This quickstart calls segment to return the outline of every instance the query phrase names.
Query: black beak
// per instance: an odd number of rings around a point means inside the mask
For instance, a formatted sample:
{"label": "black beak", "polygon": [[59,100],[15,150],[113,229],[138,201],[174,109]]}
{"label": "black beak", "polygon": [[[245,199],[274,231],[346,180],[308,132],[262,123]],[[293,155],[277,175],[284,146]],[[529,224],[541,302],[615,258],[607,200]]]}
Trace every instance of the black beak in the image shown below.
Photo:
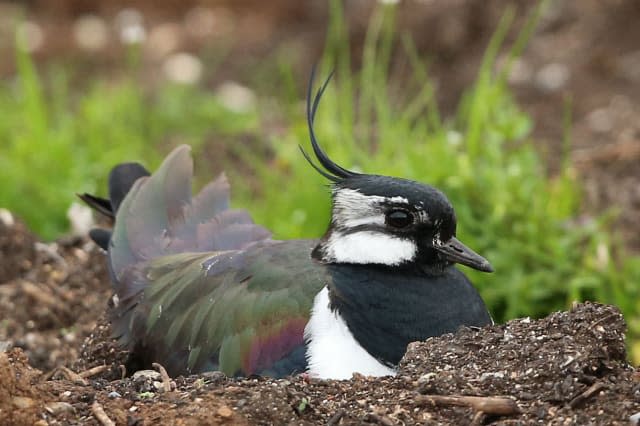
{"label": "black beak", "polygon": [[494,270],[490,263],[484,258],[466,246],[455,237],[451,237],[447,242],[434,242],[433,248],[441,253],[447,260],[464,265],[483,272],[493,272]]}

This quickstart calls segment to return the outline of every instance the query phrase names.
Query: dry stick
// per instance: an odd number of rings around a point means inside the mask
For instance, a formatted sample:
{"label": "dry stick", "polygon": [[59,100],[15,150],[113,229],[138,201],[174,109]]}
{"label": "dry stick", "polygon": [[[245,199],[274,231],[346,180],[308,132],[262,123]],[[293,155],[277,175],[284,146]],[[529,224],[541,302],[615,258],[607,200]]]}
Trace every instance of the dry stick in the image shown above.
{"label": "dry stick", "polygon": [[64,366],[59,366],[47,373],[42,377],[42,381],[46,381],[50,379],[57,373],[60,372],[67,379],[72,381],[77,384],[83,385],[87,385],[88,383],[85,379],[100,373],[108,369],[110,367],[105,365],[100,365],[87,370],[80,373],[76,373]]}
{"label": "dry stick", "polygon": [[162,378],[163,388],[164,392],[170,392],[171,390],[171,385],[170,378],[166,370],[163,366],[158,363],[152,363],[152,366],[157,369],[160,373]]}
{"label": "dry stick", "polygon": [[60,366],[58,371],[62,372],[65,377],[70,380],[77,384],[86,385],[88,385],[88,382],[83,377],[64,366]]}
{"label": "dry stick", "polygon": [[582,393],[573,398],[568,405],[572,408],[576,408],[588,399],[595,395],[608,386],[600,382],[595,383]]}
{"label": "dry stick", "polygon": [[417,395],[415,399],[417,405],[421,406],[428,405],[445,405],[466,406],[491,415],[510,415],[520,413],[520,409],[514,400],[504,397],[489,397],[467,396],[452,396],[430,395]]}
{"label": "dry stick", "polygon": [[95,367],[94,367],[79,373],[77,374],[81,377],[84,378],[88,378],[101,373],[109,369],[110,367],[106,365],[100,365]]}
{"label": "dry stick", "polygon": [[58,374],[59,369],[60,368],[56,367],[40,376],[39,380],[43,382],[50,380],[57,372]]}
{"label": "dry stick", "polygon": [[51,379],[55,375],[60,372],[66,379],[70,380],[76,384],[88,386],[88,382],[80,375],[74,372],[68,368],[63,366],[59,366],[47,373],[42,376],[40,380],[43,381],[47,381]]}
{"label": "dry stick", "polygon": [[97,401],[94,401],[91,408],[94,415],[99,422],[104,426],[116,426],[116,424],[108,417],[103,408]]}

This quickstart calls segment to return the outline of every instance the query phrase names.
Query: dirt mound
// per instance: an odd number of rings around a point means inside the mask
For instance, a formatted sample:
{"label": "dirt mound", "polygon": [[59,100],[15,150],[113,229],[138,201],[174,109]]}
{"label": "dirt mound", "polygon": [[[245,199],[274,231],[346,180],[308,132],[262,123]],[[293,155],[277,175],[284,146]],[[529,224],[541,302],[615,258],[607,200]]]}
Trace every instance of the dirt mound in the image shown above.
{"label": "dirt mound", "polygon": [[[479,330],[464,329],[454,335],[448,335],[422,343],[415,343],[410,346],[400,369],[418,378],[420,393],[440,395],[460,394],[467,395],[507,395],[516,400],[521,412],[518,418],[523,421],[580,424],[601,423],[601,419],[624,422],[638,407],[640,400],[635,393],[640,388],[635,371],[627,365],[624,340],[625,324],[619,309],[611,306],[587,303],[575,306],[572,311],[555,313],[541,320],[519,319],[500,326]],[[460,410],[451,408],[451,416],[461,415]]]}
{"label": "dirt mound", "polygon": [[36,239],[26,228],[24,223],[14,218],[12,214],[6,210],[0,208],[0,253],[2,257],[0,264],[0,284],[10,281],[24,274],[31,269],[35,256],[35,243]]}
{"label": "dirt mound", "polygon": [[[15,349],[0,356],[0,414],[11,411],[10,424],[32,424],[37,420],[70,424],[98,424],[98,417],[107,416],[118,424],[220,424],[410,424],[590,424],[628,424],[630,416],[640,411],[640,384],[637,372],[627,364],[624,343],[625,323],[616,307],[588,303],[577,305],[569,312],[560,312],[538,321],[523,319],[483,329],[468,329],[411,345],[396,377],[370,378],[356,375],[349,381],[321,381],[302,376],[278,380],[264,378],[230,379],[217,372],[171,379],[153,371],[139,372],[132,377],[114,380],[95,378],[96,370],[75,374],[64,368],[53,375],[43,375],[29,365],[21,350]],[[122,354],[107,351],[104,365],[120,362]]]}
{"label": "dirt mound", "polygon": [[[628,424],[630,416],[640,412],[640,375],[627,363],[624,340],[625,324],[617,307],[589,303],[577,305],[569,312],[559,312],[541,320],[521,319],[482,329],[463,329],[456,333],[411,344],[396,377],[372,378],[358,376],[346,381],[319,381],[303,375],[280,380],[264,378],[230,379],[217,372],[173,379],[156,371],[141,371],[113,341],[105,312],[110,292],[104,257],[93,245],[81,239],[73,238],[6,253],[17,264],[27,260],[31,263],[29,271],[20,272],[0,286],[0,425],[89,424],[108,424],[109,419],[117,424],[384,424]],[[24,227],[0,226],[0,241],[31,241]]]}
{"label": "dirt mound", "polygon": [[46,371],[61,365],[68,365],[77,359],[79,345],[94,329],[97,319],[104,311],[111,291],[106,271],[104,255],[92,244],[80,238],[66,238],[50,244],[39,243],[18,219],[11,224],[0,224],[0,272],[4,271],[6,280],[0,286],[0,347],[18,347],[23,349],[32,366]]}

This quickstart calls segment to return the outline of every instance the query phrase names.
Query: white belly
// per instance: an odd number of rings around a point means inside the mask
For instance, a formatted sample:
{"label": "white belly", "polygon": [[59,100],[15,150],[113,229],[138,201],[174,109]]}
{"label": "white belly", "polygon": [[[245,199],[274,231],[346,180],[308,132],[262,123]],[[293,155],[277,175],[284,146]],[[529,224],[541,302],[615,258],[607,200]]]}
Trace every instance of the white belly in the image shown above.
{"label": "white belly", "polygon": [[344,320],[337,311],[331,312],[329,305],[329,297],[328,288],[326,287],[315,297],[310,320],[305,329],[304,335],[307,346],[306,355],[311,376],[326,379],[350,379],[355,372],[369,376],[381,376],[396,375],[395,370],[386,366],[374,358],[357,342],[348,328]]}

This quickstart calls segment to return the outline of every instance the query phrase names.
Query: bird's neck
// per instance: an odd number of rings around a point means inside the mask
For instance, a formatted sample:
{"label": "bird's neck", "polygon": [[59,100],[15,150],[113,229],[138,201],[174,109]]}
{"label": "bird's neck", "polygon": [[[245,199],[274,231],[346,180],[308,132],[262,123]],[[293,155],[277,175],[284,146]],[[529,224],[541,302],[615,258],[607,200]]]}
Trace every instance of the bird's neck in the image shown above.
{"label": "bird's neck", "polygon": [[345,265],[328,265],[332,278],[329,293],[331,308],[337,311],[347,324],[355,339],[375,358],[388,365],[396,365],[404,354],[408,343],[454,331],[461,325],[482,325],[487,324],[486,309],[476,292],[462,273],[453,267],[447,268],[441,275],[430,276],[414,265],[402,268],[391,268],[383,266]]}

